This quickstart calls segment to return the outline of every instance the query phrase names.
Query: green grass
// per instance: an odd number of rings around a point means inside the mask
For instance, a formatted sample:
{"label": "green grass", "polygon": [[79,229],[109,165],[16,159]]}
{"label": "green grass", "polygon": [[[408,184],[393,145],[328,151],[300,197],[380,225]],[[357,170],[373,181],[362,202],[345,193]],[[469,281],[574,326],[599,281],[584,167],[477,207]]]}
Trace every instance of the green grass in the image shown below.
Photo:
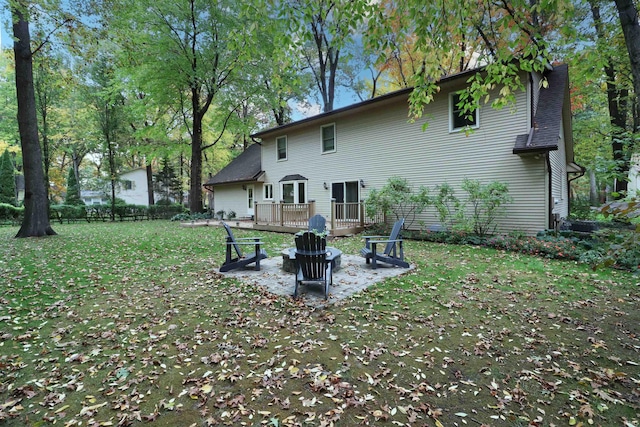
{"label": "green grass", "polygon": [[[291,298],[276,296],[252,284],[227,279],[217,271],[224,257],[223,229],[215,227],[186,228],[170,222],[153,222],[55,225],[58,236],[36,239],[14,239],[16,228],[0,228],[0,426],[184,425],[310,426],[325,425],[507,425],[638,425],[640,418],[640,292],[638,276],[616,270],[590,270],[587,266],[470,246],[459,246],[411,241],[406,242],[406,256],[417,268],[322,309],[313,309]],[[272,257],[292,244],[292,235],[260,232]],[[357,254],[363,241],[357,236],[330,242],[346,253]],[[246,230],[236,230],[237,237],[257,234]]]}

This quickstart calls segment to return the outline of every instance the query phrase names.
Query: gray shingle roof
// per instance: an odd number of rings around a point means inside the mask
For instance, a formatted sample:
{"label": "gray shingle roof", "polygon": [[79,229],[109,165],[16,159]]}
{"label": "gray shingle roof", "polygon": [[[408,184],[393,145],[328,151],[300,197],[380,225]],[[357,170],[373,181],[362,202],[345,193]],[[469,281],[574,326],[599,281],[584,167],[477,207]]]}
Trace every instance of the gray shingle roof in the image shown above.
{"label": "gray shingle roof", "polygon": [[282,178],[279,182],[292,181],[299,181],[308,180],[307,178],[299,174],[293,174],[291,175],[287,175]]}
{"label": "gray shingle roof", "polygon": [[214,176],[210,178],[204,185],[205,189],[211,187],[218,185],[256,181],[263,172],[261,169],[261,146],[258,144],[253,144],[234,159]]}
{"label": "gray shingle roof", "polygon": [[564,102],[566,98],[568,87],[568,66],[564,64],[555,67],[552,71],[546,74],[548,86],[540,90],[537,109],[535,114],[533,127],[530,134],[525,134],[517,136],[515,145],[513,149],[513,154],[532,153],[557,150],[562,123]]}

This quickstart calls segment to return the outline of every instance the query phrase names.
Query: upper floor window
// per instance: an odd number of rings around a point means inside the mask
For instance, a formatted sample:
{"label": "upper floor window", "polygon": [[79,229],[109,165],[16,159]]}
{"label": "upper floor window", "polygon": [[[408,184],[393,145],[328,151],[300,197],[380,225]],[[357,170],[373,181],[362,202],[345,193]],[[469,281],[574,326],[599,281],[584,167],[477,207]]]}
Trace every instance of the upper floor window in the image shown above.
{"label": "upper floor window", "polygon": [[125,190],[132,190],[133,188],[133,181],[128,180],[124,180],[123,182],[123,186]]}
{"label": "upper floor window", "polygon": [[282,136],[277,138],[276,137],[277,155],[277,159],[278,161],[283,160],[287,160],[287,138],[286,136]]}
{"label": "upper floor window", "polygon": [[452,132],[468,128],[477,128],[479,125],[478,115],[479,109],[477,108],[472,112],[465,112],[463,107],[460,105],[461,99],[460,93],[451,93],[449,97],[449,101],[450,119],[449,123],[450,131]]}
{"label": "upper floor window", "polygon": [[335,124],[328,124],[330,125],[325,125],[321,127],[322,151],[322,153],[336,152],[336,149]]}

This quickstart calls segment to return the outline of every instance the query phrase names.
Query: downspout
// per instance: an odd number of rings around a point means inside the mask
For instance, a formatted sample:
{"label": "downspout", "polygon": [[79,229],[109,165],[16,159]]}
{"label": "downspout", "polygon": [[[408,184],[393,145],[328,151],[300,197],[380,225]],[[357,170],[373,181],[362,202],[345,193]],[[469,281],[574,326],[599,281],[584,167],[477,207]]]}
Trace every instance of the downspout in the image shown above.
{"label": "downspout", "polygon": [[547,229],[552,229],[554,224],[553,219],[553,210],[555,205],[553,200],[552,171],[549,152],[548,150],[545,154],[546,166],[548,170],[548,202],[549,204]]}

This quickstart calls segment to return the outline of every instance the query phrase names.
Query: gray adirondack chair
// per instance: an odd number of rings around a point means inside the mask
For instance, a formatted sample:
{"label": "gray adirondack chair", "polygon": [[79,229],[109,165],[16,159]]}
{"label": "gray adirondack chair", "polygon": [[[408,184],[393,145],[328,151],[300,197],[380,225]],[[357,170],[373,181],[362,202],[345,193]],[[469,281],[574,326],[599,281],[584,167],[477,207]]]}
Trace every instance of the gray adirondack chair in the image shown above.
{"label": "gray adirondack chair", "polygon": [[328,300],[329,288],[332,283],[332,264],[330,259],[327,259],[326,238],[318,235],[313,232],[308,231],[296,235],[295,240],[296,244],[295,259],[296,266],[295,281],[294,298],[298,297],[299,286],[303,284],[321,284],[324,288],[324,298]]}
{"label": "gray adirondack chair", "polygon": [[326,220],[322,215],[318,214],[315,215],[309,219],[308,227],[308,231],[314,231],[318,233],[324,233],[326,230]]}
{"label": "gray adirondack chair", "polygon": [[[222,222],[222,224],[227,232],[225,261],[220,268],[220,272],[224,272],[243,267],[250,264],[255,263],[255,270],[260,271],[260,260],[268,257],[266,251],[260,247],[264,243],[261,242],[259,237],[235,238],[230,227],[226,223]],[[254,246],[254,252],[250,253],[244,254],[240,247],[243,245],[250,245]]]}
{"label": "gray adirondack chair", "polygon": [[[365,247],[361,250],[361,254],[366,260],[367,264],[371,263],[373,269],[377,269],[377,263],[382,262],[406,268],[410,267],[409,263],[404,261],[403,242],[401,234],[404,222],[404,218],[395,222],[390,235],[388,236],[364,236],[365,242]],[[385,244],[384,250],[381,252],[378,251],[378,244]]]}

